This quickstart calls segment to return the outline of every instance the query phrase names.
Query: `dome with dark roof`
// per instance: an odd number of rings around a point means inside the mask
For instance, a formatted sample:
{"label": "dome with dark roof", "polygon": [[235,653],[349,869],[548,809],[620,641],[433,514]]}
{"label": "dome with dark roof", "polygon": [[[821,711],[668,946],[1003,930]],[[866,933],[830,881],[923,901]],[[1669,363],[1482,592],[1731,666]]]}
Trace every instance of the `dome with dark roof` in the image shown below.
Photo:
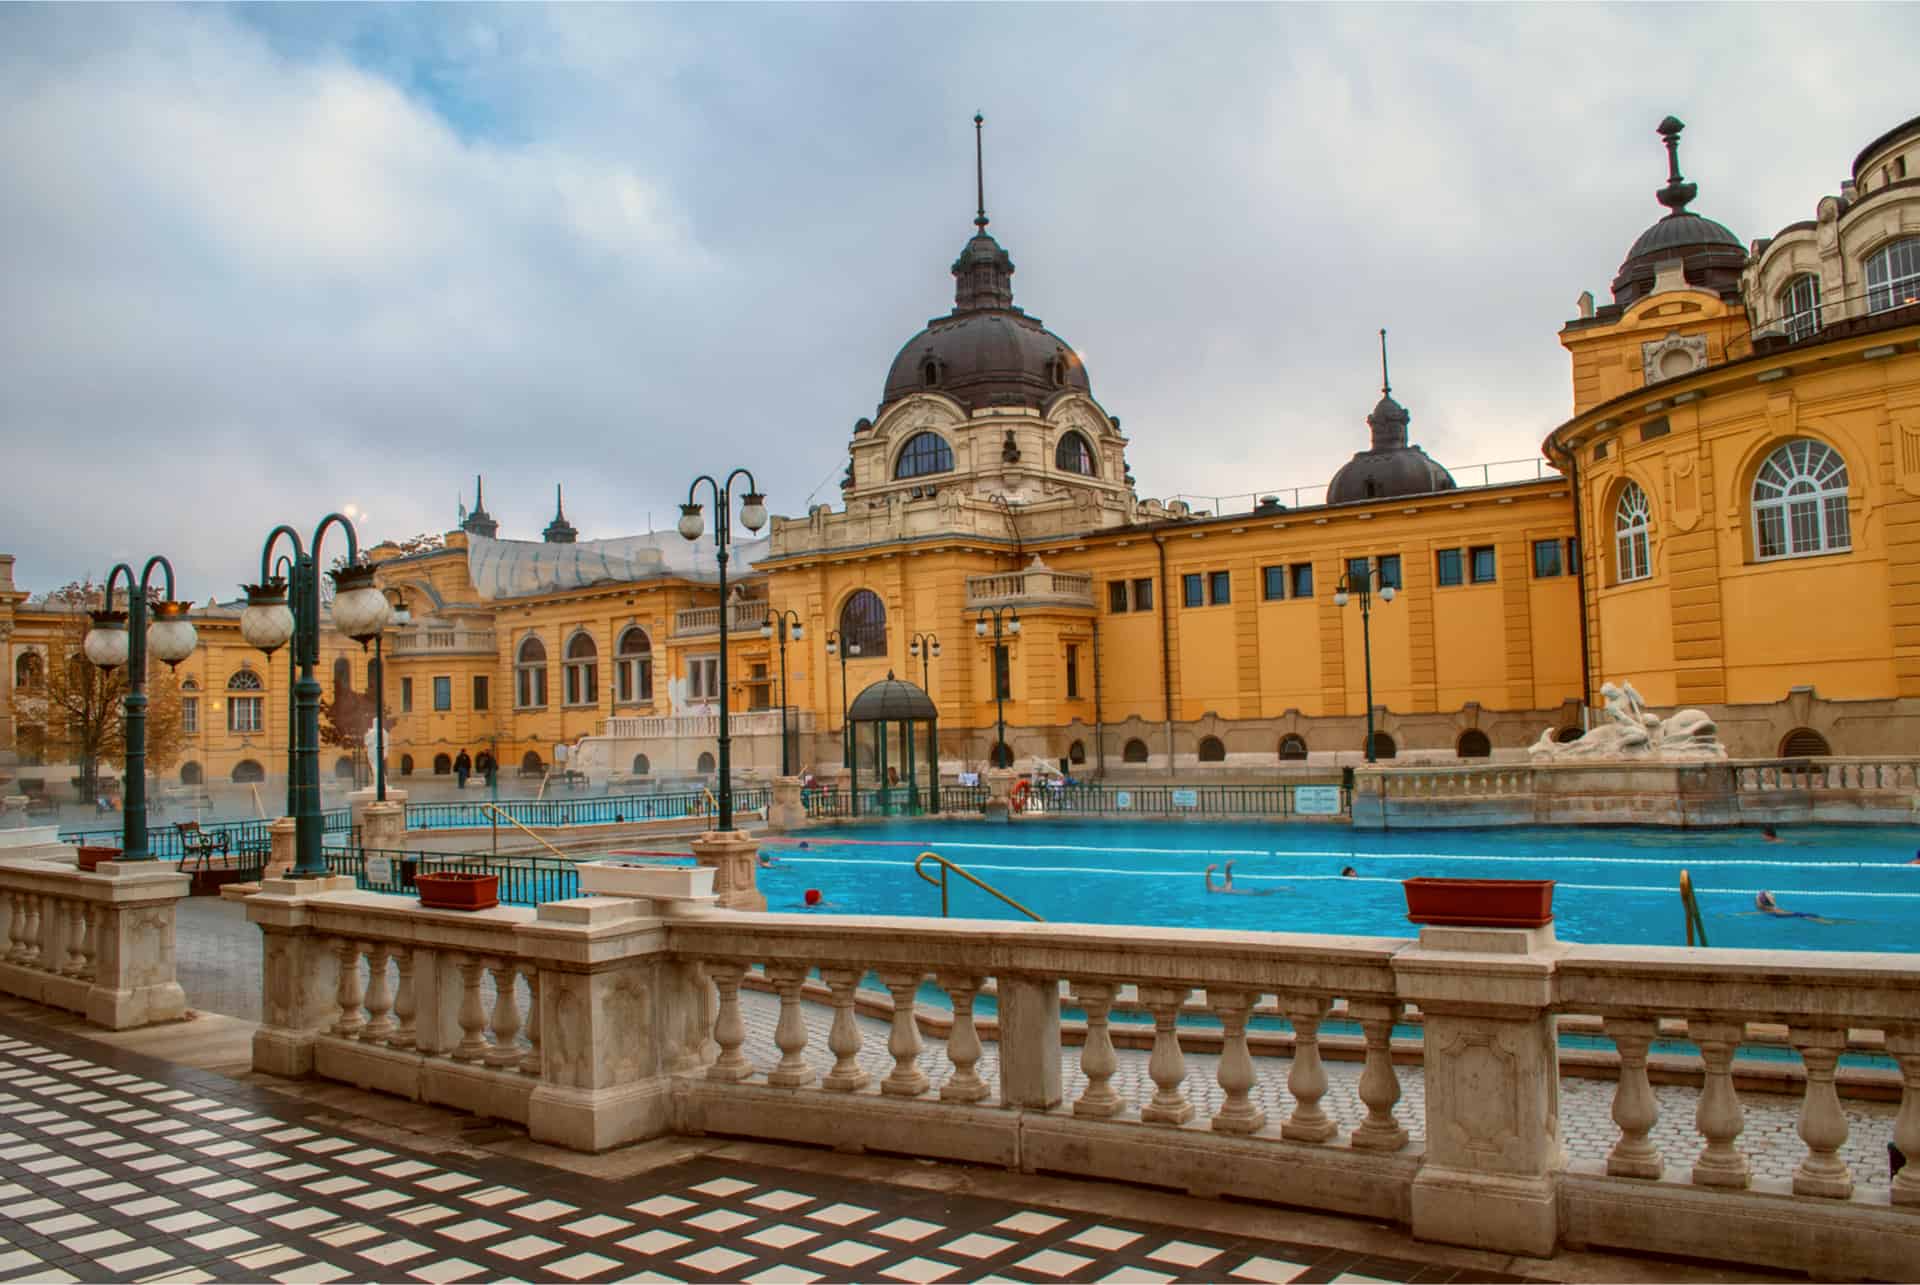
{"label": "dome with dark roof", "polygon": [[1385,329],[1381,333],[1383,396],[1366,419],[1371,431],[1371,448],[1357,453],[1340,468],[1329,483],[1326,503],[1333,504],[1370,499],[1427,494],[1456,488],[1451,475],[1419,447],[1408,445],[1409,412],[1392,397],[1387,372]]}
{"label": "dome with dark roof", "polygon": [[938,713],[927,693],[917,685],[897,679],[890,670],[886,679],[868,686],[855,697],[849,707],[847,717],[850,722],[872,722],[923,721],[936,719]]}
{"label": "dome with dark roof", "polygon": [[1685,279],[1693,286],[1720,293],[1737,293],[1749,253],[1738,237],[1722,224],[1685,209],[1697,193],[1697,185],[1683,180],[1677,164],[1678,138],[1685,125],[1670,115],[1658,126],[1669,153],[1670,171],[1668,184],[1655,195],[1671,212],[1643,232],[1635,241],[1610,287],[1616,304],[1624,309],[1652,292],[1660,263],[1677,260],[1684,265]]}

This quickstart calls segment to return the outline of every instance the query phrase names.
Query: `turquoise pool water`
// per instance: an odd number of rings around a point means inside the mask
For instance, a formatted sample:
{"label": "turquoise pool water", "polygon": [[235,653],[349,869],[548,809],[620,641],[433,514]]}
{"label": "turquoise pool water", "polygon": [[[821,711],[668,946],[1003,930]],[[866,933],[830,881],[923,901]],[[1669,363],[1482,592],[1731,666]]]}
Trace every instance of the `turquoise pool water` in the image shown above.
{"label": "turquoise pool water", "polygon": [[[1560,939],[1584,942],[1677,945],[1685,941],[1677,884],[1679,869],[1689,869],[1714,947],[1902,951],[1920,950],[1920,865],[1908,864],[1920,849],[1920,829],[1904,827],[1781,827],[1779,842],[1766,842],[1757,829],[1711,831],[1575,828],[1359,833],[1342,828],[1245,823],[1025,821],[1009,824],[900,818],[770,840],[762,849],[777,861],[758,876],[772,910],[802,909],[805,890],[815,887],[837,912],[938,916],[939,892],[913,874],[912,861],[920,851],[935,850],[1053,921],[1411,936],[1400,880],[1417,875],[1556,879],[1555,926]],[[951,883],[955,916],[1011,920],[1017,913],[956,878]],[[1235,888],[1266,895],[1207,894],[1203,868],[1232,860]],[[1754,912],[1755,893],[1769,889],[1783,909],[1813,912],[1820,920],[1769,917]]]}

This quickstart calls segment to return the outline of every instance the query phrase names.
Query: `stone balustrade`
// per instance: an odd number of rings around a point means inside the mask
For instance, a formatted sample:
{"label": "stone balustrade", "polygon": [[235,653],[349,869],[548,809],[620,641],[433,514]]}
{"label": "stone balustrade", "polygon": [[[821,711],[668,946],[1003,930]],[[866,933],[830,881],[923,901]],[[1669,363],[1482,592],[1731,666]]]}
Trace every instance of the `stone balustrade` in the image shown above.
{"label": "stone balustrade", "polygon": [[[719,631],[721,606],[713,605],[679,610],[674,613],[672,634],[677,638],[707,635],[717,635]],[[769,617],[770,603],[765,599],[743,599],[730,604],[728,622],[729,633],[756,633]]]}
{"label": "stone balustrade", "polygon": [[0,866],[0,913],[5,917],[5,955],[0,960],[0,991],[82,1015],[94,1024],[118,1030],[178,1018],[185,1010],[185,997],[175,975],[175,905],[188,892],[190,881],[172,862],[101,863],[93,872],[81,872],[68,861],[33,859]]}
{"label": "stone balustrade", "polygon": [[966,606],[969,611],[997,605],[1018,606],[1052,605],[1091,608],[1093,604],[1093,581],[1090,573],[1057,571],[1047,567],[1037,556],[1027,568],[1016,571],[969,576],[966,581]]}
{"label": "stone balustrade", "polygon": [[492,630],[457,627],[440,627],[425,626],[394,631],[386,642],[386,649],[394,658],[399,659],[422,655],[442,655],[465,654],[491,655],[496,653],[496,634]]}
{"label": "stone balustrade", "polygon": [[[1135,1182],[1390,1220],[1425,1238],[1521,1255],[1600,1245],[1895,1279],[1920,1255],[1920,1173],[1879,1185],[1857,1182],[1837,1156],[1847,1137],[1833,1070],[1851,1032],[1879,1032],[1905,1078],[1895,1142],[1920,1156],[1920,964],[1912,956],[1570,946],[1543,930],[1428,929],[1416,940],[1095,926],[672,910],[670,904],[600,897],[460,915],[348,889],[342,881],[270,881],[248,910],[266,934],[266,1018],[254,1046],[258,1070],[329,1077],[526,1123],[533,1138],[591,1151],[678,1131],[856,1148]],[[1809,1149],[1791,1183],[1754,1177],[1740,1152],[1741,1110],[1730,1067],[1750,1023],[1780,1024],[1806,1066],[1799,1133]],[[1561,1144],[1556,1022],[1567,1013],[1595,1016],[1620,1053],[1613,1112],[1620,1134],[1605,1162],[1569,1161]],[[1651,1138],[1658,1112],[1646,1070],[1650,1046],[1678,1020],[1704,1065],[1696,1154],[1663,1154]],[[1359,1025],[1364,1046],[1357,1118],[1330,1111],[1320,1029],[1335,1017]],[[1420,1012],[1424,1127],[1414,1139],[1394,1113],[1403,1089],[1393,1030],[1411,1008]],[[1131,1101],[1116,1082],[1115,1015],[1151,1020],[1150,1088]],[[751,984],[778,997],[770,1048],[750,1041],[742,992]],[[944,1057],[927,1060],[915,998],[937,1000],[945,1017]],[[1247,1031],[1275,1011],[1291,1026],[1284,1058]],[[1204,1046],[1218,1091],[1197,1102],[1186,1058]],[[1081,1043],[1063,1059],[1062,1004],[1078,1012]],[[1197,1003],[1217,1023],[1202,1031],[1177,1020]],[[989,1063],[979,1010],[991,1007]],[[855,1014],[885,1011],[880,1030]]]}
{"label": "stone balustrade", "polygon": [[[620,739],[654,740],[684,738],[707,739],[718,737],[719,717],[715,715],[617,716],[602,720],[602,736]],[[779,736],[781,729],[781,714],[777,708],[772,710],[734,711],[729,714],[729,732],[732,737],[760,736]],[[790,708],[787,715],[789,732],[793,734],[813,731],[814,713]]]}

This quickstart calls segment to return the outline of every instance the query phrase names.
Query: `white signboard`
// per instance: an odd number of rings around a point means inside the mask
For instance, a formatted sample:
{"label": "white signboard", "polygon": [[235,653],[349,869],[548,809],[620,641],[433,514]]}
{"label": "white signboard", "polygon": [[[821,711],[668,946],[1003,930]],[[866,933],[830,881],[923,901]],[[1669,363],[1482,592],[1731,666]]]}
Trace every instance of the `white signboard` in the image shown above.
{"label": "white signboard", "polygon": [[1294,788],[1293,811],[1299,815],[1338,815],[1341,810],[1341,791],[1339,786],[1298,786]]}
{"label": "white signboard", "polygon": [[366,881],[371,884],[380,885],[390,884],[393,880],[392,859],[383,855],[371,855],[366,858],[364,872]]}
{"label": "white signboard", "polygon": [[976,787],[979,783],[979,774],[975,772],[960,772],[957,777],[958,784],[963,787]]}
{"label": "white signboard", "polygon": [[1131,808],[1131,793],[1125,790],[1116,792],[1115,799],[1116,809],[1127,810]]}
{"label": "white signboard", "polygon": [[1193,789],[1173,789],[1171,796],[1172,806],[1178,808],[1196,808],[1198,803],[1197,791]]}

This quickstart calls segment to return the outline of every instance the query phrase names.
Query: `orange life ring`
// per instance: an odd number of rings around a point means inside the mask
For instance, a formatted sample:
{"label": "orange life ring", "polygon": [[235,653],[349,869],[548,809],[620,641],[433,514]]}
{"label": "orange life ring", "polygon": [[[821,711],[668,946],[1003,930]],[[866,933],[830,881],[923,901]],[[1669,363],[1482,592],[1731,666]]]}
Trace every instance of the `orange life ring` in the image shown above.
{"label": "orange life ring", "polygon": [[1015,782],[1011,789],[1009,799],[1011,808],[1015,811],[1024,811],[1030,790],[1030,782],[1024,777]]}

